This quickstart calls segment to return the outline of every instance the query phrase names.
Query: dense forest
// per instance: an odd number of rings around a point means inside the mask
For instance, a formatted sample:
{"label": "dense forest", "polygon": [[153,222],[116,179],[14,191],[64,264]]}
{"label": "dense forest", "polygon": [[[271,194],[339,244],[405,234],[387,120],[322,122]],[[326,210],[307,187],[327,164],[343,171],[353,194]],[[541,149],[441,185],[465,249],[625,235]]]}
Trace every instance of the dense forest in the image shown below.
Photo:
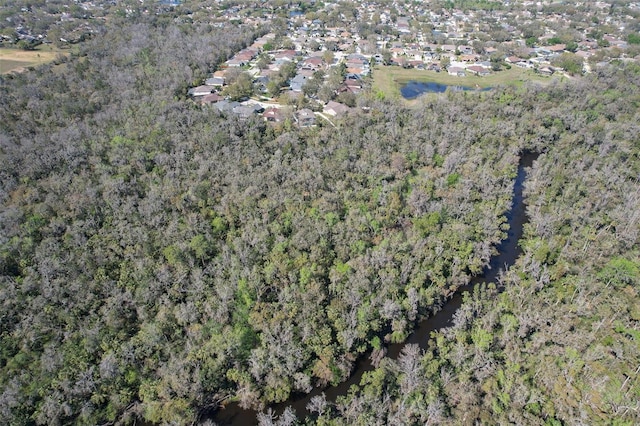
{"label": "dense forest", "polygon": [[497,88],[485,93],[448,93],[407,105],[361,96],[357,111],[332,125],[298,129],[290,123],[274,127],[257,117],[243,118],[199,106],[186,98],[187,88],[199,84],[212,69],[263,32],[247,28],[174,23],[169,15],[137,17],[135,23],[116,16],[72,58],[25,73],[1,77],[0,116],[0,303],[0,424],[112,424],[144,419],[152,423],[189,424],[204,410],[231,400],[258,408],[348,377],[356,359],[409,336],[417,320],[431,312],[486,265],[503,236],[519,157],[524,150],[540,152],[526,187],[530,218],[518,263],[501,277],[503,293],[490,284],[468,296],[452,328],[436,333],[428,351],[408,345],[397,362],[383,357],[377,370],[366,374],[360,387],[332,404],[317,398],[307,420],[261,415],[260,423],[359,424],[517,423],[522,424],[637,423],[640,416],[640,322],[638,239],[640,212],[639,67],[630,65],[604,69],[584,79],[562,84]]}
{"label": "dense forest", "polygon": [[[550,425],[573,424],[634,425],[640,420],[640,302],[637,295],[640,282],[640,254],[637,247],[640,228],[640,188],[639,67],[628,67],[622,70],[605,70],[585,81],[545,88],[527,88],[525,95],[511,96],[506,105],[498,106],[510,91],[491,94],[497,120],[517,123],[514,132],[541,152],[525,185],[529,218],[521,245],[524,252],[514,267],[501,276],[498,285],[483,285],[467,296],[451,327],[433,334],[429,349],[422,352],[414,345],[406,346],[398,360],[384,359],[377,370],[365,374],[360,387],[333,405],[320,397],[308,406],[315,414],[309,419],[318,424],[542,424]],[[262,424],[270,424],[271,417],[263,415]]]}

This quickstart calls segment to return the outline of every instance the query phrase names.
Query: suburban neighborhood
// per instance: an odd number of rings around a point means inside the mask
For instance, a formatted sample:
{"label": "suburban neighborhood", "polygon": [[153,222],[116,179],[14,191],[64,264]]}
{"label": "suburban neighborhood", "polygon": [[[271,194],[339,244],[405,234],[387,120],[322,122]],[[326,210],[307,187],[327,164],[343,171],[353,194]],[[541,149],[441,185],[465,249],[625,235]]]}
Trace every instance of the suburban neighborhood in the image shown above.
{"label": "suburban neighborhood", "polygon": [[217,26],[230,24],[254,28],[263,34],[251,44],[219,64],[196,86],[189,88],[188,95],[198,103],[245,116],[258,114],[271,123],[290,122],[305,126],[315,125],[316,118],[332,124],[330,117],[340,117],[356,106],[358,93],[371,89],[374,79],[395,69],[414,70],[411,76],[419,80],[430,80],[435,76],[500,78],[505,70],[515,69],[540,78],[575,78],[613,61],[637,61],[640,56],[640,2],[587,1],[583,2],[541,1],[372,1],[364,2],[307,0],[294,2],[280,0],[199,2],[195,1],[106,1],[95,0],[48,6],[46,11],[31,6],[7,8],[0,26],[0,43],[4,46],[32,49],[41,44],[50,44],[62,49],[95,35],[95,24],[112,13],[129,16],[180,11],[181,25],[196,22]]}
{"label": "suburban neighborhood", "polygon": [[[559,2],[478,2],[475,8],[465,6],[466,2],[311,2],[296,3],[270,2],[263,3],[227,2],[210,18],[215,21],[226,20],[254,26],[267,25],[271,30],[211,72],[201,86],[191,88],[189,93],[197,102],[242,115],[261,114],[266,121],[277,123],[289,118],[306,127],[314,122],[309,118],[299,119],[300,111],[314,111],[321,117],[344,115],[356,105],[356,95],[371,86],[373,68],[397,67],[460,77],[475,76],[486,77],[512,67],[530,71],[541,77],[561,76],[571,78],[593,71],[595,67],[614,61],[636,61],[640,52],[640,37],[637,30],[640,14],[640,3],[628,3],[624,8],[605,2],[585,2],[570,4]],[[274,112],[280,108],[298,113]],[[250,112],[246,105],[253,105]]]}

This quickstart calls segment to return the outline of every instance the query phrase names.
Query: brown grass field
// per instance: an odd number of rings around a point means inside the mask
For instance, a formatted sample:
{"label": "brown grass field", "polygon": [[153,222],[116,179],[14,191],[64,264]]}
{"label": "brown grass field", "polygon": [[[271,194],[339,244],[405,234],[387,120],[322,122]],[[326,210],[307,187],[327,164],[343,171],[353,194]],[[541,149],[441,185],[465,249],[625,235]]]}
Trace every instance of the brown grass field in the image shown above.
{"label": "brown grass field", "polygon": [[59,55],[67,55],[69,51],[62,51],[54,47],[42,45],[32,51],[28,51],[12,48],[0,48],[0,73],[19,72],[29,67],[33,67],[53,61]]}

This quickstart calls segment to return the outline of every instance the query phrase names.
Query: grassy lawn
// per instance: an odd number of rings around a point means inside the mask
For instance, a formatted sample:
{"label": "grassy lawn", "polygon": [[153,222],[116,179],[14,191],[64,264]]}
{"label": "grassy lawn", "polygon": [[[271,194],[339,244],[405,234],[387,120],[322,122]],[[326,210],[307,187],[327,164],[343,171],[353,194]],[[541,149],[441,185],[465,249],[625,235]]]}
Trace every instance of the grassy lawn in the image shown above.
{"label": "grassy lawn", "polygon": [[544,84],[550,82],[552,78],[541,76],[530,70],[513,67],[509,70],[504,69],[488,76],[482,77],[471,75],[464,77],[451,76],[446,72],[438,72],[414,69],[405,69],[395,66],[378,66],[374,69],[373,76],[373,90],[383,93],[386,97],[397,98],[401,97],[400,91],[400,87],[410,81],[431,82],[448,85],[475,87],[483,88],[488,87],[493,87],[501,85],[521,85],[525,82],[530,81],[535,81]]}
{"label": "grassy lawn", "polygon": [[61,50],[49,45],[41,45],[32,51],[28,51],[12,48],[0,48],[0,73],[7,73],[13,71],[19,71],[28,67],[33,67],[53,61],[59,54],[66,55],[70,54],[68,50]]}

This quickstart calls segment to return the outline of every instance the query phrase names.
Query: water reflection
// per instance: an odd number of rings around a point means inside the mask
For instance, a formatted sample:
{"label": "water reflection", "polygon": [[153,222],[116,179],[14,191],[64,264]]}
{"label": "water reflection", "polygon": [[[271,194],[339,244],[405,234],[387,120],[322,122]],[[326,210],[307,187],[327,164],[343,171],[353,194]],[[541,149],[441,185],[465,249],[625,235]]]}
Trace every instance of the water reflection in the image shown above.
{"label": "water reflection", "polygon": [[478,87],[473,87],[458,85],[449,85],[432,82],[428,82],[408,81],[400,90],[402,96],[406,99],[413,99],[424,93],[442,93],[447,90],[466,91],[486,91],[491,90],[491,87],[482,88]]}

